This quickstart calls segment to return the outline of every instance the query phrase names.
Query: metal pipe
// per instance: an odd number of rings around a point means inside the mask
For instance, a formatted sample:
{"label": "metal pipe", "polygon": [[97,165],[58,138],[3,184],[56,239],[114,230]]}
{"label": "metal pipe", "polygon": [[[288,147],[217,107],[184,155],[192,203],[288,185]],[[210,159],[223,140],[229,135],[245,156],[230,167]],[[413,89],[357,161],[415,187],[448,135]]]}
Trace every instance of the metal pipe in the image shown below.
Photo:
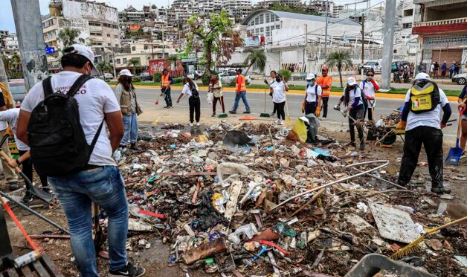
{"label": "metal pipe", "polygon": [[0,195],[4,197],[10,201],[16,204],[20,207],[31,213],[36,216],[48,223],[57,228],[63,232],[67,234],[69,234],[69,232],[65,229],[53,221],[52,221],[41,214],[35,211],[22,203],[17,201],[9,195],[8,194],[1,191],[0,190]]}

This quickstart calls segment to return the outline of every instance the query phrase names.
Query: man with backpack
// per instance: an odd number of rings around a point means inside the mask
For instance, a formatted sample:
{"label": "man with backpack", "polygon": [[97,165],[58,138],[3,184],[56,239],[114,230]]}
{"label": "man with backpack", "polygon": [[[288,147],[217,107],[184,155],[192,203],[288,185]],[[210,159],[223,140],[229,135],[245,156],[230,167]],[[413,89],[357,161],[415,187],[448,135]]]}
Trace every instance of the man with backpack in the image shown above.
{"label": "man with backpack", "polygon": [[[398,185],[407,186],[417,165],[420,151],[423,144],[427,155],[428,164],[432,182],[432,187],[431,191],[438,194],[450,193],[450,189],[443,187],[443,134],[441,129],[445,127],[451,115],[451,108],[445,93],[431,79],[427,73],[418,73],[415,78],[414,84],[407,92],[400,122],[397,124],[397,129],[405,129],[405,134],[404,151],[398,179]],[[443,114],[442,119],[439,118],[443,109]]]}
{"label": "man with backpack", "polygon": [[98,204],[108,217],[109,272],[109,276],[142,276],[146,270],[127,261],[126,244],[128,229],[128,207],[123,180],[112,154],[118,147],[123,134],[122,116],[119,105],[112,90],[104,81],[89,76],[94,69],[94,54],[89,47],[77,43],[63,50],[64,54],[61,59],[62,72],[55,74],[32,87],[22,103],[20,114],[17,124],[17,135],[19,139],[30,146],[32,159],[39,174],[47,174],[49,183],[53,188],[65,212],[70,230],[72,251],[81,276],[98,276],[96,261],[96,251],[92,236],[92,223],[91,206],[92,202]]}

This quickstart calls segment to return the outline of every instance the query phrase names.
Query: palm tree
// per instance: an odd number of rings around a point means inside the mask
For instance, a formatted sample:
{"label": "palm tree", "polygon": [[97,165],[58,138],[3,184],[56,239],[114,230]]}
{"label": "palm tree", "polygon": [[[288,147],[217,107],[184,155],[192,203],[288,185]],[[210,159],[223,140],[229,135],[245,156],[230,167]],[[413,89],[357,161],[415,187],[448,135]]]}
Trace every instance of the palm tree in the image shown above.
{"label": "palm tree", "polygon": [[135,70],[136,66],[139,66],[140,64],[140,59],[136,58],[133,58],[129,60],[128,65],[129,66],[133,67],[132,68],[132,73],[135,74]]}
{"label": "palm tree", "polygon": [[266,64],[266,56],[263,50],[257,49],[259,50],[250,50],[248,55],[244,62],[244,63],[249,65],[245,73],[246,75],[249,70],[250,70],[252,66],[254,66],[259,69],[263,72],[265,68]]}
{"label": "palm tree", "polygon": [[[76,29],[66,28],[65,28],[61,30],[58,35],[59,39],[63,42],[63,45],[65,48],[75,43],[77,41],[76,40],[80,34],[80,31]],[[79,40],[82,41],[82,39]]]}
{"label": "palm tree", "polygon": [[98,70],[102,73],[111,72],[113,68],[108,62],[102,61],[103,62],[99,62],[96,66]]}
{"label": "palm tree", "polygon": [[338,70],[340,79],[340,84],[343,89],[342,76],[342,71],[343,67],[350,66],[352,66],[352,62],[351,60],[350,53],[347,51],[338,50],[329,54],[326,63],[333,67],[334,66],[336,66]]}

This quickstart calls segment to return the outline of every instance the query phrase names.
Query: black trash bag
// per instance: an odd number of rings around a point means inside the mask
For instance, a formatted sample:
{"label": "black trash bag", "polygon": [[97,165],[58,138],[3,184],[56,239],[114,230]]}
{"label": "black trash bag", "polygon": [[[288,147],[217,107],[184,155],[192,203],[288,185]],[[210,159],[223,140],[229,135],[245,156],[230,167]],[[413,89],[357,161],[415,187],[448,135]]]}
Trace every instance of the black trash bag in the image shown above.
{"label": "black trash bag", "polygon": [[232,130],[227,132],[223,140],[223,144],[227,146],[234,146],[232,147],[239,146],[249,145],[253,146],[254,144],[251,139],[248,135],[241,131],[236,130]]}

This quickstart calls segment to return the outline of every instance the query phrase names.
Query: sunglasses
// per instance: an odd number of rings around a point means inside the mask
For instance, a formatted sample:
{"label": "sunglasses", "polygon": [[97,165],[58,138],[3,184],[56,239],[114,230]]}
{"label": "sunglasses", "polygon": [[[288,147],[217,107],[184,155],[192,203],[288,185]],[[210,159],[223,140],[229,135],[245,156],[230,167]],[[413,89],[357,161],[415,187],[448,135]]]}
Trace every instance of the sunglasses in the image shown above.
{"label": "sunglasses", "polygon": [[374,75],[367,75],[367,77],[374,77]]}

